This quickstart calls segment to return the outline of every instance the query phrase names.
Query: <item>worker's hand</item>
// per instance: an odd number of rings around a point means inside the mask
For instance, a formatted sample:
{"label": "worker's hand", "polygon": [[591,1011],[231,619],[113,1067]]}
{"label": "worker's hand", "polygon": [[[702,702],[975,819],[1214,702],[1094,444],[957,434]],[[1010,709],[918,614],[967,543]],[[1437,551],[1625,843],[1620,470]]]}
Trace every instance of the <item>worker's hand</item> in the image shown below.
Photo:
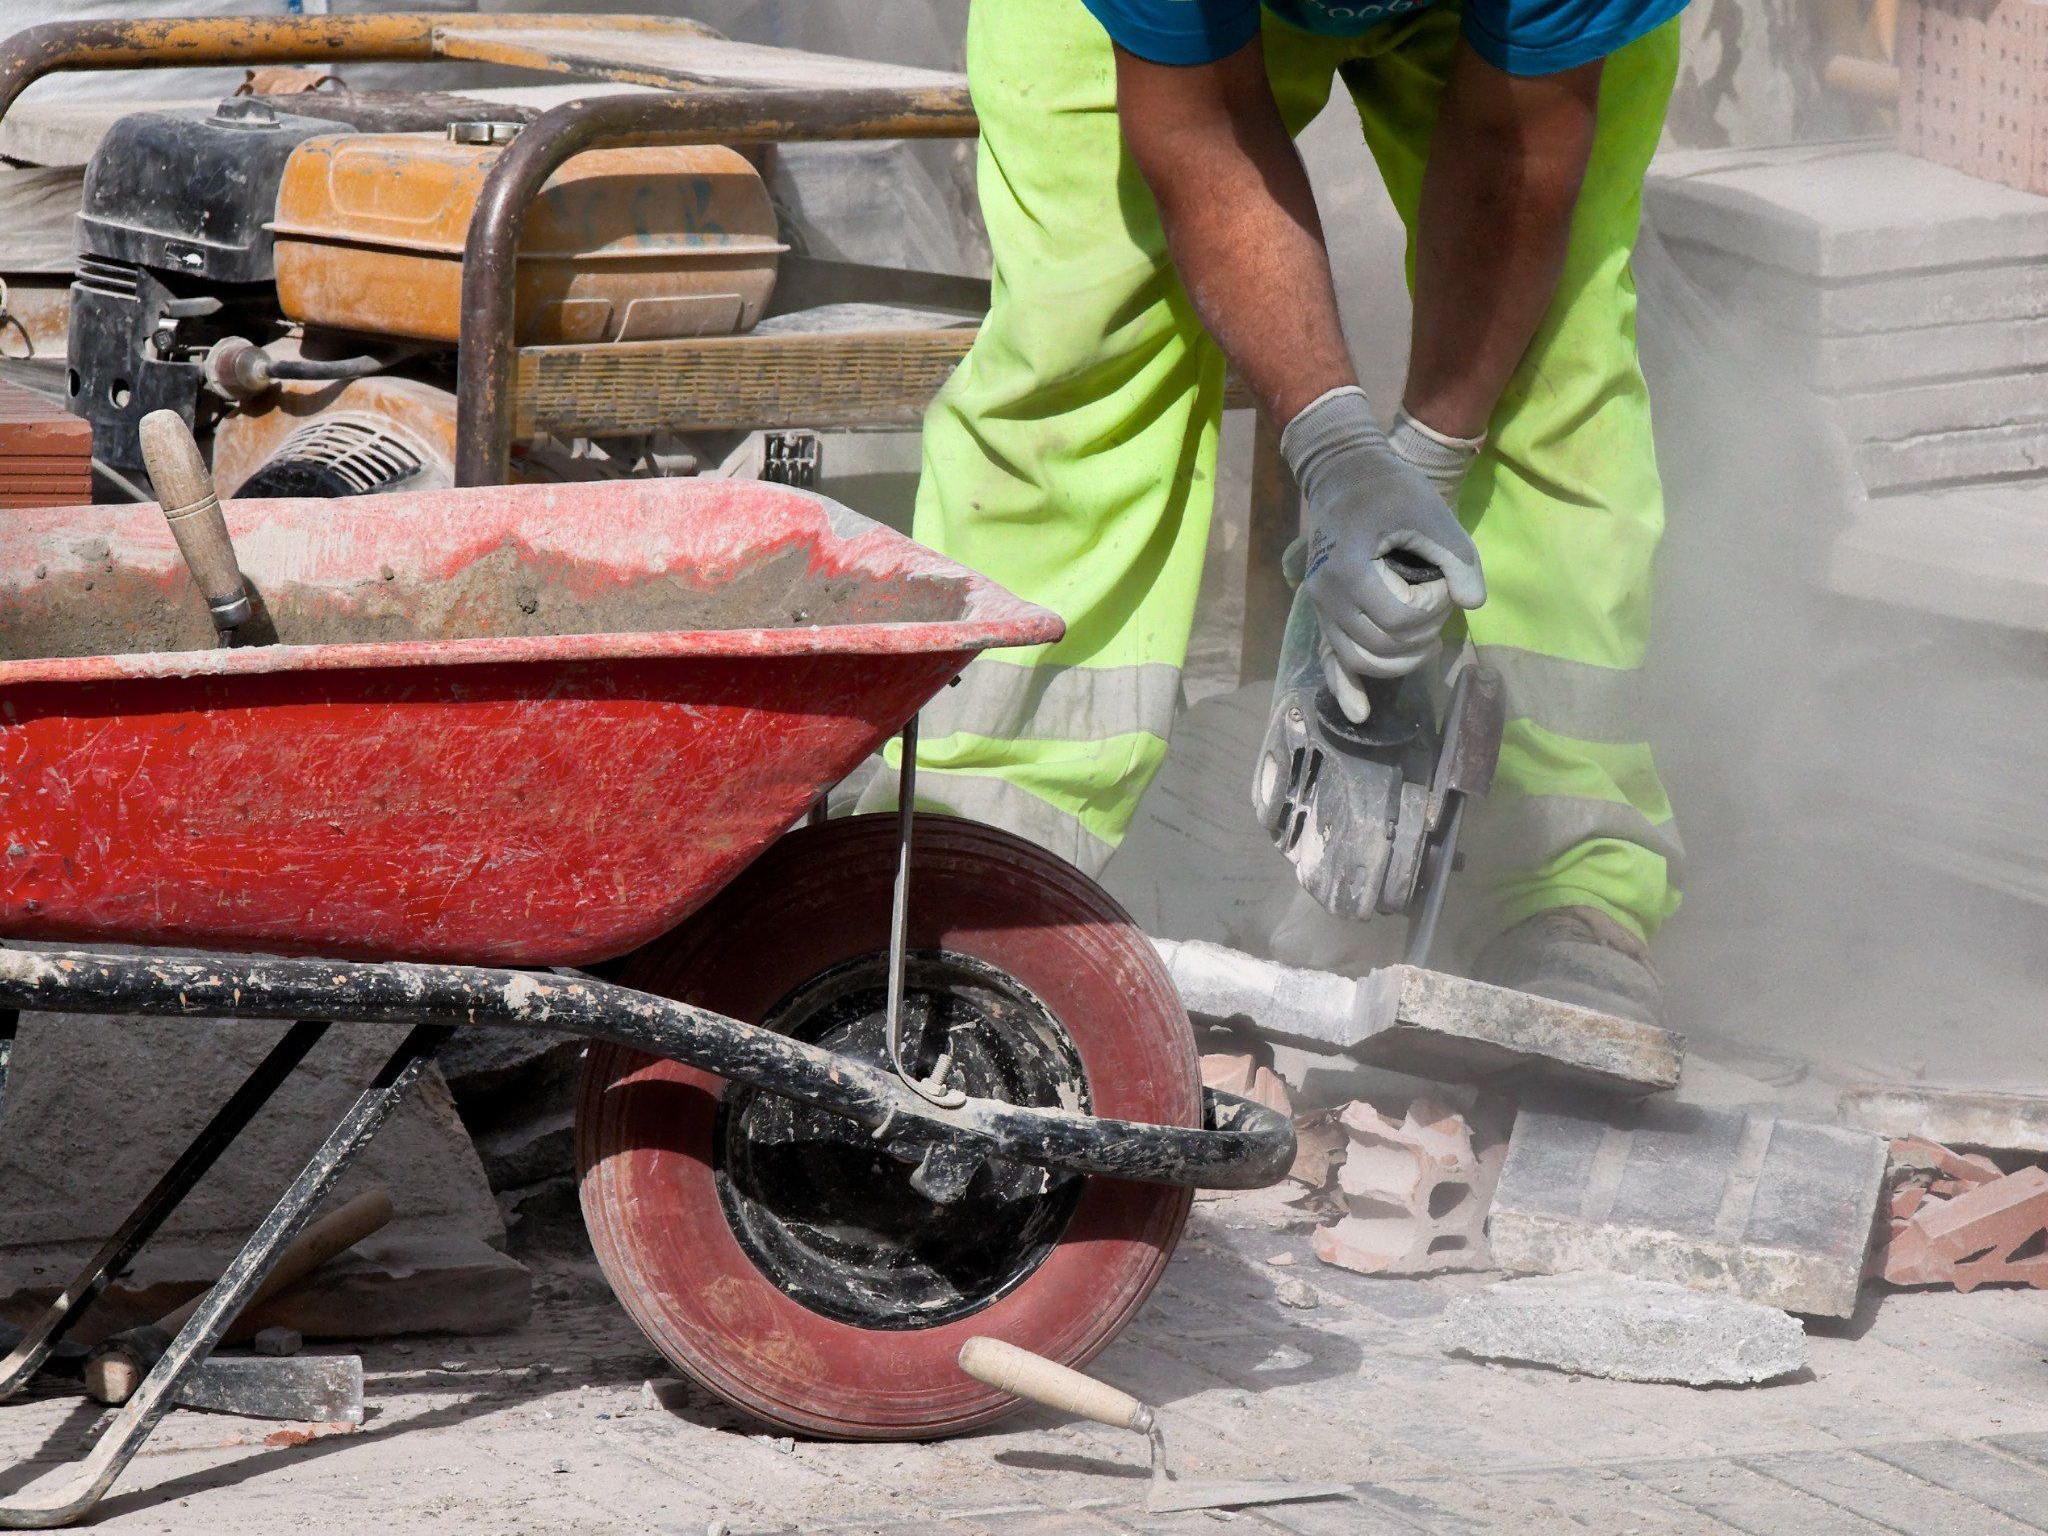
{"label": "worker's hand", "polygon": [[[1477,444],[1433,438],[1411,422],[1397,423],[1405,451],[1398,451],[1376,424],[1364,392],[1354,386],[1331,391],[1302,411],[1282,433],[1281,449],[1304,496],[1309,541],[1303,587],[1316,605],[1329,654],[1333,688],[1341,678],[1351,686],[1335,690],[1347,714],[1363,719],[1361,678],[1401,676],[1422,665],[1453,605],[1470,610],[1484,602],[1485,588],[1476,549],[1445,500],[1459,482]],[[1383,558],[1400,550],[1441,571],[1443,579],[1410,585]],[[1416,458],[1431,463],[1430,475],[1417,467]]]}

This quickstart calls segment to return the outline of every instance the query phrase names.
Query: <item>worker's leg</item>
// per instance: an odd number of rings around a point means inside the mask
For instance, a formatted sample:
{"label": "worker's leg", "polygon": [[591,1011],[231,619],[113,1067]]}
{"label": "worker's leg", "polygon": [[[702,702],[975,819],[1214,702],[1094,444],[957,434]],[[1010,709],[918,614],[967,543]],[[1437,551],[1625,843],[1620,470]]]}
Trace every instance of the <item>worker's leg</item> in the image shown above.
{"label": "worker's leg", "polygon": [[[1117,123],[1111,44],[1080,0],[978,0],[969,17],[968,68],[981,128],[979,195],[994,255],[993,308],[973,349],[926,415],[915,537],[1065,618],[1068,634],[1059,644],[985,656],[924,712],[918,802],[1004,826],[1095,872],[1114,849],[1165,752],[1201,574],[1212,501],[1224,369],[1172,270],[1151,195],[1125,153]],[[863,810],[893,804],[893,774],[862,796]],[[1327,97],[1335,57],[1324,56],[1321,93]]]}
{"label": "worker's leg", "polygon": [[[1675,22],[1615,54],[1605,64],[1597,134],[1557,298],[1492,418],[1490,440],[1465,489],[1461,510],[1483,558],[1489,600],[1468,616],[1469,636],[1505,677],[1510,716],[1494,791],[1463,844],[1498,899],[1490,923],[1500,928],[1551,907],[1595,906],[1646,938],[1675,908],[1681,844],[1633,703],[1649,632],[1652,561],[1664,519],[1646,392],[1635,345],[1636,298],[1629,262],[1638,227],[1643,176],[1660,133],[1679,53]],[[1431,130],[1456,34],[1456,18],[1437,15],[1345,69],[1371,149],[1411,232]]]}

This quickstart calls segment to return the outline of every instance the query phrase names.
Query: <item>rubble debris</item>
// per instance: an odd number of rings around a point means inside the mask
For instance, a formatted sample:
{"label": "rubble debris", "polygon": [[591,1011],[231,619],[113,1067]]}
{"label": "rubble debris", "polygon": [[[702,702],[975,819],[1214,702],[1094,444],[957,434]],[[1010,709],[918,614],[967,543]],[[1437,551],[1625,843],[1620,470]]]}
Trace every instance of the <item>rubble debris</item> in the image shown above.
{"label": "rubble debris", "polygon": [[1586,1103],[1523,1105],[1515,1124],[1486,1230],[1494,1263],[1504,1271],[1542,1274],[1605,1270],[1736,1295],[1795,1313],[1836,1317],[1852,1316],[1884,1184],[1887,1152],[1883,1140],[1865,1132],[1780,1119],[1764,1114],[1655,1101],[1619,1109]]}
{"label": "rubble debris", "polygon": [[1867,1085],[1844,1090],[1838,1103],[1843,1122],[1895,1139],[1916,1138],[1950,1147],[1971,1147],[2048,1154],[2048,1095],[1913,1085]]}
{"label": "rubble debris", "polygon": [[[1904,1207],[1893,1205],[1894,1222],[1879,1271],[1888,1283],[1899,1285],[1950,1285],[1965,1294],[1983,1284],[2016,1284],[2048,1289],[2048,1170],[2032,1166],[1971,1183],[1946,1198],[1930,1189]],[[1908,1186],[1901,1194],[1911,1194],[1916,1186]]]}
{"label": "rubble debris", "polygon": [[1286,1084],[1270,1067],[1262,1065],[1250,1054],[1211,1054],[1200,1057],[1200,1073],[1203,1086],[1246,1098],[1291,1117],[1293,1110],[1291,1098]]}
{"label": "rubble debris", "polygon": [[258,1355],[272,1357],[287,1357],[295,1355],[303,1348],[303,1336],[295,1330],[276,1326],[260,1329],[251,1339],[251,1350]]}
{"label": "rubble debris", "polygon": [[1601,1272],[1579,1272],[1504,1281],[1452,1300],[1439,1323],[1439,1340],[1445,1351],[1491,1361],[1510,1361],[1623,1381],[1679,1383],[1694,1386],[1759,1384],[1795,1374],[1808,1367],[1806,1334],[1797,1319],[1779,1309],[1731,1297],[1702,1294],[1675,1284]]}
{"label": "rubble debris", "polygon": [[1287,1177],[1312,1192],[1318,1192],[1331,1188],[1349,1139],[1339,1122],[1339,1110],[1315,1110],[1295,1119],[1296,1155]]}
{"label": "rubble debris", "polygon": [[1413,1101],[1398,1120],[1362,1100],[1345,1107],[1338,1120],[1350,1142],[1337,1180],[1347,1211],[1336,1223],[1316,1230],[1313,1249],[1323,1262],[1367,1274],[1410,1275],[1489,1268],[1483,1224],[1508,1144],[1500,1116],[1475,1110],[1469,1119],[1430,1097]]}
{"label": "rubble debris", "polygon": [[1367,1064],[1454,1081],[1488,1081],[1510,1071],[1632,1095],[1675,1087],[1683,1060],[1683,1039],[1669,1031],[1407,964],[1383,966],[1359,978],[1284,966],[1213,943],[1153,939],[1191,1014],[1242,1023],[1270,1042],[1352,1057]]}

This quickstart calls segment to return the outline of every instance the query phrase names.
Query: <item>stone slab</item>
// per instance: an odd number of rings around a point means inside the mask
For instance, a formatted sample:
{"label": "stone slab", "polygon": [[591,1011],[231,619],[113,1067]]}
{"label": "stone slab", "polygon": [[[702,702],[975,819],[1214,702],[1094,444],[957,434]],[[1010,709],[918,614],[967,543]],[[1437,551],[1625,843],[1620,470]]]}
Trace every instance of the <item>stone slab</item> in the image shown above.
{"label": "stone slab", "polygon": [[2048,370],[1988,375],[1846,394],[1831,401],[1829,406],[1850,442],[1894,442],[1956,432],[1975,432],[2048,422]]}
{"label": "stone slab", "polygon": [[1737,1296],[1801,1314],[1848,1317],[1855,1309],[1886,1170],[1885,1141],[1866,1132],[1658,1100],[1621,1108],[1584,1102],[1524,1105],[1516,1121],[1487,1231],[1495,1263],[1508,1272],[1551,1274],[1601,1269]]}
{"label": "stone slab", "polygon": [[1817,336],[1863,335],[1987,321],[2023,320],[2048,315],[2048,272],[2039,261],[1953,268],[1936,266],[1850,281],[1824,282],[1789,273],[1740,254],[1690,242],[1670,241],[1667,247],[1683,270],[1729,309],[1758,325]]}
{"label": "stone slab", "polygon": [[[1959,619],[2037,633],[2048,632],[2048,479],[1964,487],[1873,498],[1859,506],[1828,552],[1820,577],[1823,587],[1835,593]],[[1885,1126],[1851,1118],[1850,1122],[1886,1134],[1927,1134],[1918,1131],[1892,1132]],[[2044,1120],[2042,1144],[2036,1150],[2048,1151],[2048,1120]]]}
{"label": "stone slab", "polygon": [[474,1239],[400,1237],[386,1240],[379,1236],[327,1265],[292,1290],[268,1302],[260,1315],[267,1326],[286,1328],[312,1339],[351,1340],[422,1334],[482,1335],[505,1332],[522,1326],[533,1311],[532,1277],[524,1264]]}
{"label": "stone slab", "polygon": [[1785,1311],[1732,1297],[1703,1294],[1678,1285],[1597,1271],[1503,1281],[1453,1300],[1439,1322],[1438,1341],[1448,1352],[1489,1360],[1511,1361],[1623,1381],[1672,1382],[1693,1386],[1758,1384],[1798,1373],[1808,1366],[1807,1340],[1802,1325]]}
{"label": "stone slab", "polygon": [[1848,279],[1941,266],[2026,262],[2048,257],[2048,200],[1900,154],[1884,139],[1757,149],[1682,151],[1658,156],[1645,187],[1650,222],[1665,238],[1712,246],[1810,278]]}
{"label": "stone slab", "polygon": [[1358,978],[1277,964],[1208,942],[1153,940],[1191,1013],[1238,1023],[1278,1044],[1350,1055],[1370,1065],[1449,1081],[1489,1081],[1511,1074],[1634,1094],[1670,1089],[1679,1081],[1684,1039],[1670,1031],[1419,967],[1387,965]]}
{"label": "stone slab", "polygon": [[2020,372],[2048,368],[2048,317],[1929,326],[1864,335],[1821,337],[1786,333],[1780,336],[1782,356],[1814,388],[1832,394],[1988,372]]}
{"label": "stone slab", "polygon": [[[285,1026],[254,1021],[113,1019],[29,1013],[23,1016],[0,1124],[0,1298],[53,1291],[71,1277],[274,1043]],[[152,1317],[215,1276],[406,1032],[402,1026],[335,1025],[203,1180],[115,1288]],[[378,1185],[390,1191],[396,1214],[379,1239],[464,1241],[486,1249],[504,1244],[504,1228],[479,1162],[437,1070],[430,1070],[341,1182],[335,1201]]]}
{"label": "stone slab", "polygon": [[1844,1123],[1894,1139],[1917,1137],[1951,1146],[2048,1154],[2048,1095],[1912,1084],[1854,1086],[1842,1092],[1838,1107]]}
{"label": "stone slab", "polygon": [[1980,429],[1926,434],[1890,442],[1868,442],[1855,445],[1852,451],[1855,466],[1869,494],[1877,495],[1948,486],[2001,477],[2029,476],[2048,472],[2048,422],[2028,422]]}

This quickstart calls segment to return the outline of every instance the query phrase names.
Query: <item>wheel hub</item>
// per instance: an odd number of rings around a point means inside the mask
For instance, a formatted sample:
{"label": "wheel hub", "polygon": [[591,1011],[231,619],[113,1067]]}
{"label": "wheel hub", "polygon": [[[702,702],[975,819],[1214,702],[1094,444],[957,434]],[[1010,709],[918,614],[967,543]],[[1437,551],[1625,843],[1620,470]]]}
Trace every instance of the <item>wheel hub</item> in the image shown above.
{"label": "wheel hub", "polygon": [[[976,1311],[1025,1279],[1060,1239],[1084,1181],[1013,1163],[984,1162],[955,1198],[944,1198],[854,1121],[760,1090],[735,1086],[724,1098],[712,1139],[715,1177],[727,1220],[754,1265],[786,1294],[825,1317],[871,1329],[927,1328]],[[950,1054],[952,1083],[970,1095],[1037,1107],[1090,1108],[1084,1073],[1074,1045],[1042,1003],[1006,974],[968,956],[928,950],[907,956],[903,1013],[904,1060],[922,1075]],[[878,953],[844,963],[803,984],[769,1011],[764,1026],[890,1071],[885,1040],[886,955]]]}

